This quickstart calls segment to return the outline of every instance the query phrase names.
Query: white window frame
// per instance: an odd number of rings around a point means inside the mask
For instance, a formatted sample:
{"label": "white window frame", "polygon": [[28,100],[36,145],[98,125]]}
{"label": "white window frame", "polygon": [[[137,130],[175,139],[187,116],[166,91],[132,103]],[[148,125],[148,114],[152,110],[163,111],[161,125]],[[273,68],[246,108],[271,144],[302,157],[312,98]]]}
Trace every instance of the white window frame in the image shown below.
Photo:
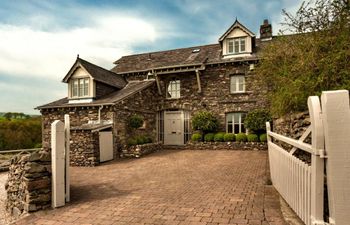
{"label": "white window frame", "polygon": [[[246,91],[245,76],[243,75],[232,75],[230,78],[230,93],[244,93]],[[243,80],[243,82],[239,82],[241,81],[242,78]]]}
{"label": "white window frame", "polygon": [[71,98],[75,98],[88,97],[90,96],[90,79],[88,78],[77,78],[71,80]]}
{"label": "white window frame", "polygon": [[[229,129],[228,129],[230,121],[229,123],[230,118],[232,122],[232,133],[237,134],[237,133],[234,133],[235,128],[235,124],[238,124],[239,126],[239,131],[238,133],[241,133],[243,128],[245,129],[245,133],[247,131],[244,126],[244,120],[243,122],[242,117],[246,115],[246,113],[238,112],[234,112],[230,113],[227,113],[226,116],[226,132],[229,133]],[[235,115],[238,115],[238,121],[235,121]]]}
{"label": "white window frame", "polygon": [[[247,49],[247,45],[246,47],[247,41],[247,37],[238,37],[236,38],[231,38],[227,39],[227,54],[234,54],[245,53]],[[231,45],[231,49],[230,51],[230,47]],[[237,50],[236,48],[237,46]]]}
{"label": "white window frame", "polygon": [[169,99],[177,99],[181,97],[181,83],[179,79],[174,79],[169,82],[167,87],[166,98]]}

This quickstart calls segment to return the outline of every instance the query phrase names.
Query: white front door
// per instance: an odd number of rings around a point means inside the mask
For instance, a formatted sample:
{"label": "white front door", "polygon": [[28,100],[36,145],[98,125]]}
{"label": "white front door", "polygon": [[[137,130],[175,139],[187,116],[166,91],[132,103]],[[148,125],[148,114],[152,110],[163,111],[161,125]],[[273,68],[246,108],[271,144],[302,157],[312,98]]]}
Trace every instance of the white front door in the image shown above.
{"label": "white front door", "polygon": [[164,114],[164,144],[167,145],[183,145],[184,143],[184,116],[183,111],[165,111]]}

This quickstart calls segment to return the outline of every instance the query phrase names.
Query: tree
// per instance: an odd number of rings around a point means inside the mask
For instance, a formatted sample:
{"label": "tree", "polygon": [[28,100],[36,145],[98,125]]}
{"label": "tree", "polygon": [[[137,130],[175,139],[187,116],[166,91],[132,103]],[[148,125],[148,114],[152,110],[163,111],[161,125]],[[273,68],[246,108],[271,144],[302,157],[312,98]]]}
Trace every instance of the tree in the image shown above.
{"label": "tree", "polygon": [[195,114],[192,119],[192,126],[193,130],[196,130],[201,131],[202,135],[203,134],[210,132],[215,132],[219,125],[217,118],[213,115],[213,113],[206,111],[200,111]]}
{"label": "tree", "polygon": [[281,35],[262,47],[262,58],[256,70],[257,74],[264,83],[269,88],[269,98],[273,115],[278,116],[291,112],[303,111],[307,109],[306,101],[309,95],[320,95],[322,91],[340,89],[350,89],[350,44],[350,6],[348,0],[317,0],[313,6],[311,3],[303,3],[297,12],[293,15],[283,10],[285,19],[282,24],[284,30],[279,33],[284,34],[286,31],[294,33],[292,35]]}

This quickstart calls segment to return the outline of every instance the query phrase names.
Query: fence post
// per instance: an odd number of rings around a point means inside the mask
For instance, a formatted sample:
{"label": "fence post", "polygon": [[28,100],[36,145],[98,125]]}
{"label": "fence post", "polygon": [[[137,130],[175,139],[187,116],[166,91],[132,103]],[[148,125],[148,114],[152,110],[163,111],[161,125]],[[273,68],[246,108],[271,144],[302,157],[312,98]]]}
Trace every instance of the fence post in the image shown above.
{"label": "fence post", "polygon": [[52,207],[54,208],[59,207],[65,205],[65,166],[65,162],[64,153],[65,145],[64,138],[65,140],[64,128],[64,123],[58,120],[55,120],[51,125],[51,146],[52,156],[51,154],[52,160]]}
{"label": "fence post", "polygon": [[270,137],[269,133],[271,130],[270,122],[266,122],[266,128],[267,138],[267,142],[271,142],[271,135]]}
{"label": "fence post", "polygon": [[313,151],[311,157],[311,213],[310,218],[312,224],[324,224],[324,162],[324,158],[319,157],[324,155],[324,140],[323,123],[321,117],[321,108],[319,98],[318,96],[312,96],[308,98],[308,105],[311,123],[312,147]]}
{"label": "fence post", "polygon": [[323,92],[321,98],[323,113],[323,120],[324,124],[326,153],[328,157],[327,162],[327,182],[329,203],[330,215],[330,222],[337,225],[344,225],[349,224],[350,218],[350,139],[350,119],[349,96],[349,92],[345,90],[340,90],[338,91],[327,91]]}
{"label": "fence post", "polygon": [[65,196],[66,202],[69,202],[70,200],[70,166],[69,168],[70,162],[70,119],[68,114],[65,114],[64,118],[65,124],[64,123],[65,127],[64,129],[65,131],[65,192],[66,192]]}

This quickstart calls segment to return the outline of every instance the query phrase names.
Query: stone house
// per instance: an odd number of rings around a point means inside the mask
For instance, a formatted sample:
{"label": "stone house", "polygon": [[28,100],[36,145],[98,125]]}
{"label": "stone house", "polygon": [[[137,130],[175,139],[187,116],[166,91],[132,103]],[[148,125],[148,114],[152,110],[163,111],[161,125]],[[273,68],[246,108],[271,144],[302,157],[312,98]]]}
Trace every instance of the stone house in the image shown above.
{"label": "stone house", "polygon": [[[43,127],[43,148],[50,148],[50,124],[57,119],[63,120],[64,114],[69,114],[71,119],[71,161],[73,165],[96,165],[101,161],[100,150],[102,142],[97,138],[104,132],[111,132],[112,138],[113,157],[117,157],[119,151],[130,137],[139,134],[146,134],[154,140],[161,142],[165,145],[184,145],[190,139],[192,132],[190,122],[193,115],[198,111],[205,110],[213,112],[220,121],[220,130],[232,133],[246,132],[243,123],[246,113],[254,109],[267,107],[266,89],[260,85],[254,74],[254,68],[259,59],[259,52],[262,45],[269,42],[272,38],[271,26],[266,19],[260,29],[260,38],[236,20],[232,26],[218,39],[218,43],[200,46],[125,56],[114,62],[115,66],[111,70],[107,70],[84,60],[78,57],[73,65],[63,80],[68,86],[67,97],[38,107],[42,115]],[[141,115],[144,119],[143,127],[133,131],[128,125],[128,118],[135,114]]]}

